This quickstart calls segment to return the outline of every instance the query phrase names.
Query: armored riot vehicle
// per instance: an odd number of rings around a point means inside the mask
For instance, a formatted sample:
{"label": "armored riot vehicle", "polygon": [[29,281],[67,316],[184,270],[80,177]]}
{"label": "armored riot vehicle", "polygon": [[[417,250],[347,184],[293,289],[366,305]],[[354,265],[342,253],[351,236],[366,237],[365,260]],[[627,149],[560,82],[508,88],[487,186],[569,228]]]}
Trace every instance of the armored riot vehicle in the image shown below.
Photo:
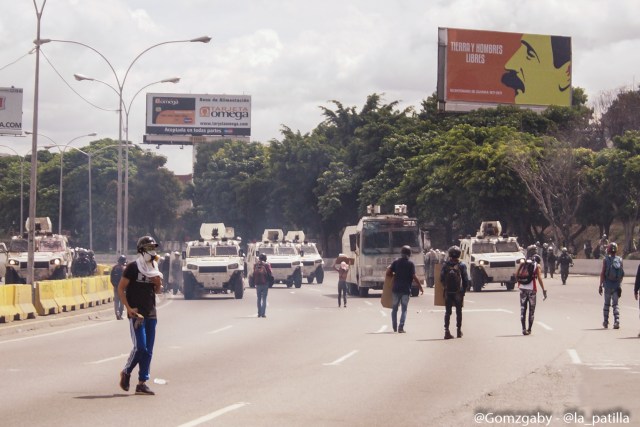
{"label": "armored riot vehicle", "polygon": [[516,282],[515,274],[517,265],[525,259],[516,237],[502,235],[502,227],[499,221],[483,221],[477,234],[460,240],[461,258],[467,265],[474,292],[480,292],[487,283],[499,283],[508,290],[513,290]]}
{"label": "armored riot vehicle", "polygon": [[253,276],[253,268],[260,254],[265,254],[270,265],[274,279],[274,283],[282,283],[289,287],[294,286],[300,289],[302,282],[302,260],[294,243],[284,239],[284,232],[280,229],[267,229],[263,231],[262,241],[250,244],[247,251],[247,264],[246,268],[248,281],[250,287],[254,287]]}
{"label": "armored riot vehicle", "polygon": [[227,227],[222,223],[202,223],[200,230],[200,239],[186,243],[186,248],[183,254],[183,265],[182,269],[183,277],[181,290],[185,299],[190,300],[198,297],[206,293],[218,293],[233,292],[236,299],[242,299],[244,290],[243,272],[244,264],[244,255],[240,247],[241,239],[235,236],[235,231],[233,227]]}
{"label": "armored riot vehicle", "polygon": [[318,284],[322,284],[324,279],[324,262],[322,257],[317,248],[316,243],[312,242],[306,240],[304,231],[288,231],[285,237],[285,241],[291,242],[295,245],[302,260],[302,275],[310,285],[315,279]]}

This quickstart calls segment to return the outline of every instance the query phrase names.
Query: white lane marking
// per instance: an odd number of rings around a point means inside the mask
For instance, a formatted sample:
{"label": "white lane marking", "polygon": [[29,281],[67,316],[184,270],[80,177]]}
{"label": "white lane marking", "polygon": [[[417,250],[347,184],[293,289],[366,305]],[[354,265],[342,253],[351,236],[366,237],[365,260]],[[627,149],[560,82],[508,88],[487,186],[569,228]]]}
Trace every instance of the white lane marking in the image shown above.
{"label": "white lane marking", "polygon": [[[464,309],[463,307],[463,313],[485,312],[501,312],[511,314],[515,313],[514,312],[510,310],[502,309]],[[430,312],[445,312],[445,309],[433,309],[435,310],[430,310]]]}
{"label": "white lane marking", "polygon": [[574,349],[567,349],[567,351],[570,357],[573,364],[582,364],[582,362],[576,350]]}
{"label": "white lane marking", "polygon": [[374,333],[382,333],[386,331],[388,327],[387,325],[383,325],[385,326],[381,326],[381,328],[377,331]]}
{"label": "white lane marking", "polygon": [[105,323],[96,323],[82,326],[74,328],[67,329],[54,332],[42,334],[26,337],[18,338],[4,341],[0,341],[0,345],[3,344],[15,342],[25,341],[33,339],[45,337],[50,336],[58,335],[70,332],[87,328],[90,328],[98,326],[102,326],[116,321],[115,318],[114,320],[103,322]]}
{"label": "white lane marking", "polygon": [[130,354],[128,353],[124,353],[126,354],[120,354],[120,355],[107,358],[95,361],[89,362],[86,363],[88,364],[99,364],[111,361],[120,359],[125,358]]}
{"label": "white lane marking", "polygon": [[353,351],[330,363],[323,363],[324,366],[334,366],[339,364],[356,354],[359,351],[357,350],[353,350]]}
{"label": "white lane marking", "polygon": [[228,412],[236,410],[241,408],[249,404],[248,402],[239,402],[232,405],[225,407],[206,415],[191,421],[180,425],[179,427],[193,427],[204,423],[212,420]]}
{"label": "white lane marking", "polygon": [[368,301],[364,301],[365,303],[366,304],[370,306],[373,305],[372,303]]}
{"label": "white lane marking", "polygon": [[609,366],[603,366],[599,367],[591,367],[592,370],[627,370],[632,369],[629,367],[625,367],[619,366],[621,367]]}
{"label": "white lane marking", "polygon": [[383,310],[380,310],[380,312],[383,317],[387,317],[387,313]]}
{"label": "white lane marking", "polygon": [[208,334],[213,334],[227,330],[233,327],[231,326],[233,325],[229,325],[209,332],[206,333]]}
{"label": "white lane marking", "polygon": [[542,322],[536,321],[535,323],[539,325],[545,329],[550,331],[554,329]]}

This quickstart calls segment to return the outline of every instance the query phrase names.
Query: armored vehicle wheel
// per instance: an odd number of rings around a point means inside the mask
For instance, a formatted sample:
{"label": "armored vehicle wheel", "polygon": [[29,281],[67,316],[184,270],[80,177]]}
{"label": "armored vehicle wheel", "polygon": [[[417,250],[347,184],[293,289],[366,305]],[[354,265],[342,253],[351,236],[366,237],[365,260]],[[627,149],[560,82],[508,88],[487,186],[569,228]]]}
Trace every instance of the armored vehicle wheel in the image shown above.
{"label": "armored vehicle wheel", "polygon": [[186,276],[184,282],[184,299],[187,300],[191,300],[195,298],[195,285],[193,277],[189,276]]}
{"label": "armored vehicle wheel", "polygon": [[244,283],[241,275],[236,275],[234,281],[234,293],[235,299],[241,299],[243,298],[244,288]]}
{"label": "armored vehicle wheel", "polygon": [[300,270],[298,270],[294,273],[293,278],[293,282],[296,288],[300,288],[302,284],[302,274]]}
{"label": "armored vehicle wheel", "polygon": [[65,268],[59,268],[55,270],[51,277],[51,280],[62,280],[67,278],[67,273]]}
{"label": "armored vehicle wheel", "polygon": [[22,282],[19,276],[15,271],[11,269],[7,269],[5,277],[5,283],[6,285],[13,284],[18,284],[22,283]]}
{"label": "armored vehicle wheel", "polygon": [[315,277],[313,273],[311,274],[307,277],[307,282],[308,284],[312,284],[313,282]]}
{"label": "armored vehicle wheel", "polygon": [[510,291],[514,289],[515,287],[516,282],[515,281],[511,281],[509,282],[505,282],[506,288]]}
{"label": "armored vehicle wheel", "polygon": [[474,291],[475,292],[479,292],[481,291],[484,284],[484,282],[482,274],[479,269],[473,269],[472,272],[472,283]]}
{"label": "armored vehicle wheel", "polygon": [[369,292],[369,288],[367,287],[360,287],[359,289],[358,287],[359,296],[362,297],[367,297]]}
{"label": "armored vehicle wheel", "polygon": [[353,296],[357,296],[358,294],[358,290],[357,285],[353,284],[349,284],[349,294]]}
{"label": "armored vehicle wheel", "polygon": [[293,286],[293,281],[292,279],[290,280],[286,280],[286,283],[285,281],[287,288],[289,288]]}
{"label": "armored vehicle wheel", "polygon": [[318,284],[323,284],[324,274],[323,266],[322,268],[321,266],[316,269],[315,277],[316,275],[316,280]]}

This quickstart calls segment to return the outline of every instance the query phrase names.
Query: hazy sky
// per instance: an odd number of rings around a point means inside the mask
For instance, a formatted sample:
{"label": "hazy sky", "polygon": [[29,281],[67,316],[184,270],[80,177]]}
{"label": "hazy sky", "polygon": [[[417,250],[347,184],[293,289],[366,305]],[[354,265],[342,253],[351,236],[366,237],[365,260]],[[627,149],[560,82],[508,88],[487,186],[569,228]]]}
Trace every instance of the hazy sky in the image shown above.
{"label": "hazy sky", "polygon": [[[437,67],[437,28],[444,27],[560,35],[572,37],[573,61],[573,85],[584,88],[592,101],[603,92],[634,86],[640,74],[640,33],[637,22],[640,11],[639,0],[325,0],[319,3],[301,0],[250,0],[239,2],[212,0],[47,0],[41,23],[41,38],[71,40],[87,44],[102,53],[114,67],[120,80],[135,57],[147,48],[163,41],[189,39],[209,34],[213,39],[209,44],[191,43],[160,46],[144,54],[133,66],[124,85],[124,99],[127,106],[136,92],[149,83],[176,76],[182,78],[179,84],[157,84],[137,95],[131,108],[129,139],[141,143],[145,122],[145,92],[250,94],[252,98],[252,140],[263,142],[280,138],[282,125],[307,134],[323,120],[319,106],[331,106],[330,99],[360,109],[369,94],[383,93],[385,102],[399,101],[401,107],[413,106],[419,110],[421,101],[436,90]],[[79,73],[116,85],[114,74],[98,55],[82,46],[53,42],[43,46],[40,73],[39,131],[62,145],[81,134],[97,132],[99,137],[118,138],[117,95],[101,83],[75,81],[72,74]],[[36,35],[36,16],[33,0],[1,0],[0,29],[0,86],[24,88],[23,130],[32,130],[35,55],[28,55]],[[191,148],[145,146],[169,157],[168,167],[179,174],[191,172]],[[23,154],[31,149],[31,138],[0,137],[0,144],[8,144]],[[89,138],[72,143],[79,148],[89,142]],[[40,138],[39,146],[51,143],[44,138]]]}

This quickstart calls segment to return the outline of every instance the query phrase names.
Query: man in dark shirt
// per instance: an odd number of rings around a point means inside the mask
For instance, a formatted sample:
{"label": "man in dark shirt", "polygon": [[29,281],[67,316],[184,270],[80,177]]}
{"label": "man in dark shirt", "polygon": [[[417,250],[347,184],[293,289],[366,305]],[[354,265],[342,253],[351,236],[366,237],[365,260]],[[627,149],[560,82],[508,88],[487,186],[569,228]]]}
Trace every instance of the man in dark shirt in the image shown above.
{"label": "man in dark shirt", "polygon": [[[401,250],[401,257],[392,262],[392,264],[387,268],[386,276],[394,276],[392,292],[393,297],[392,310],[392,324],[394,332],[405,333],[404,327],[409,299],[413,282],[419,287],[421,293],[424,293],[421,283],[415,273],[415,264],[410,260],[411,252],[411,247],[404,245]],[[397,320],[397,313],[399,304],[402,306],[402,309],[399,326]]]}
{"label": "man in dark shirt", "polygon": [[118,258],[117,263],[112,267],[110,275],[110,280],[114,290],[114,308],[117,320],[122,320],[124,308],[119,296],[118,289],[119,283],[122,277],[124,269],[126,265],[126,256],[121,254]]}
{"label": "man in dark shirt", "polygon": [[[454,305],[456,308],[456,315],[457,337],[461,338],[463,335],[461,328],[462,322],[462,309],[464,297],[466,290],[469,286],[469,281],[466,264],[460,261],[461,251],[458,246],[451,246],[448,251],[448,260],[444,263],[440,273],[440,279],[443,287],[445,302],[445,316],[444,320],[445,334],[444,339],[452,339],[453,337],[449,329],[451,313]],[[453,272],[459,282],[455,289],[450,289],[447,285],[452,279],[445,277]]]}
{"label": "man in dark shirt", "polygon": [[118,287],[119,296],[126,309],[130,325],[130,331],[133,344],[133,348],[120,375],[120,386],[125,392],[129,390],[130,377],[135,366],[139,365],[138,383],[135,394],[150,395],[154,394],[145,383],[150,377],[150,367],[154,345],[157,320],[156,313],[156,294],[162,293],[162,274],[158,269],[156,249],[158,245],[153,237],[143,236],[138,240],[137,247],[138,255],[137,259],[126,266]]}

